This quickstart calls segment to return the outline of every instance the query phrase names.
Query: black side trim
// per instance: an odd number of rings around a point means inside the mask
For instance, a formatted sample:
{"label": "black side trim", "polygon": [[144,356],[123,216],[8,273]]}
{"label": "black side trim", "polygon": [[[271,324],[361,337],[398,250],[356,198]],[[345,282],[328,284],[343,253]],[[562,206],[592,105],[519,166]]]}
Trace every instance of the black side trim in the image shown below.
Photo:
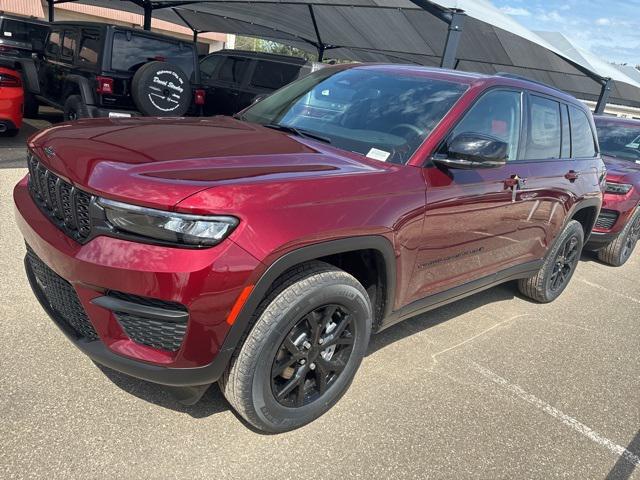
{"label": "black side trim", "polygon": [[90,301],[92,303],[106,309],[116,312],[121,312],[166,322],[179,323],[186,323],[189,317],[188,313],[184,311],[167,309],[144,305],[115,298],[111,296],[101,296]]}
{"label": "black side trim", "polygon": [[394,312],[384,319],[379,331],[408,318],[415,316],[490,288],[499,284],[509,281],[523,278],[527,278],[535,274],[542,266],[544,260],[537,260],[512,267],[502,271],[430,296],[414,302]]}

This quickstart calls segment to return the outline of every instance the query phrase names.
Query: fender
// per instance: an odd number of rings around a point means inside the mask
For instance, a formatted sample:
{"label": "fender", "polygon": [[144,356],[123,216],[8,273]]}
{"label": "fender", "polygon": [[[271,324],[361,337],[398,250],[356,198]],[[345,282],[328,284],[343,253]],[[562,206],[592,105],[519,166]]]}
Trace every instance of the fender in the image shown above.
{"label": "fender", "polygon": [[375,250],[381,253],[384,259],[386,274],[386,294],[384,318],[388,317],[392,311],[395,298],[396,276],[396,257],[393,246],[387,238],[379,235],[359,236],[323,242],[299,248],[283,255],[270,265],[258,280],[231,327],[217,356],[225,359],[220,361],[226,366],[238,344],[250,326],[252,317],[264,297],[275,280],[287,270],[304,262],[335,254],[359,250]]}
{"label": "fender", "polygon": [[588,230],[585,234],[584,242],[585,246],[590,236],[599,214],[602,206],[602,197],[592,197],[588,198],[585,198],[575,203],[570,211],[567,216],[565,220],[563,228],[573,219],[576,213],[584,209],[584,208],[595,207],[596,209],[595,215],[594,215]]}
{"label": "fender", "polygon": [[95,105],[95,101],[94,94],[88,79],[79,75],[73,74],[66,76],[66,82],[76,84],[78,85],[80,94],[83,100],[86,105],[91,106]]}
{"label": "fender", "polygon": [[39,82],[37,69],[35,63],[33,59],[23,58],[25,59],[16,59],[16,63],[18,67],[22,74],[22,79],[25,87],[25,91],[35,95],[40,94],[40,86]]}

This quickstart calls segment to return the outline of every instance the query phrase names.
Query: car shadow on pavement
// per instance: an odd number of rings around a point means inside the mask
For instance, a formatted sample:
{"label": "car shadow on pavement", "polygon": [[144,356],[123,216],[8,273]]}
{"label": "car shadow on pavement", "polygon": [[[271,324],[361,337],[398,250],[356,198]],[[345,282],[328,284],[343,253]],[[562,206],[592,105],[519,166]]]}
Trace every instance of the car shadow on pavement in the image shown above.
{"label": "car shadow on pavement", "polygon": [[168,409],[187,414],[194,418],[205,418],[215,414],[230,410],[231,408],[220,391],[217,384],[212,385],[195,405],[185,405],[181,403],[172,396],[169,390],[161,385],[139,379],[123,374],[94,362],[94,363],[102,373],[118,387],[130,394],[148,402]]}
{"label": "car shadow on pavement", "polygon": [[[607,476],[605,480],[626,480],[630,479],[637,465],[624,455],[621,455],[618,460]],[[640,432],[639,430],[626,448],[626,449],[631,455],[640,456]]]}
{"label": "car shadow on pavement", "polygon": [[403,321],[377,334],[372,335],[367,356],[397,341],[425,330],[481,307],[487,304],[499,301],[507,301],[519,296],[515,282],[509,282],[481,292]]}

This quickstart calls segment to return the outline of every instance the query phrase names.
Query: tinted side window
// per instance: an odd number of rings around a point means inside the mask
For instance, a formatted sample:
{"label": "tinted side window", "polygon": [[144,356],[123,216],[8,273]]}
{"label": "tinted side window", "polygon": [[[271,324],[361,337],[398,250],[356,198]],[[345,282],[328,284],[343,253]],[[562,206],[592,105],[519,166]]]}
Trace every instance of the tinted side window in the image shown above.
{"label": "tinted side window", "polygon": [[100,45],[100,40],[98,34],[93,32],[83,32],[82,38],[80,43],[79,58],[80,62],[93,65],[97,64]]}
{"label": "tinted side window", "polygon": [[238,57],[227,57],[222,65],[219,76],[219,80],[235,83],[241,83],[246,74],[248,68],[250,64],[250,59]]}
{"label": "tinted side window", "polygon": [[278,89],[294,80],[299,72],[301,66],[283,63],[263,61],[259,60],[256,65],[251,82],[252,86],[273,90]]}
{"label": "tinted side window", "polygon": [[506,142],[509,146],[508,161],[517,159],[521,128],[522,92],[497,90],[485,94],[471,109],[454,129],[450,137],[452,139],[462,133],[477,133],[494,137]]}
{"label": "tinted side window", "polygon": [[526,148],[525,159],[532,160],[536,160],[555,159],[560,158],[561,150],[561,131],[560,104],[555,101],[533,95],[530,98],[528,139]]}
{"label": "tinted side window", "polygon": [[21,42],[30,44],[33,39],[38,39],[44,42],[49,29],[44,25],[35,24],[22,21],[18,21],[6,18],[2,22],[2,27],[0,30],[0,37],[8,39],[17,42]]}
{"label": "tinted side window", "polygon": [[587,158],[594,157],[596,154],[594,138],[589,121],[584,111],[572,106],[570,108],[570,115],[572,138],[572,157],[579,158]]}
{"label": "tinted side window", "polygon": [[58,55],[60,51],[61,41],[61,31],[54,31],[50,34],[46,49],[46,53],[50,56],[54,56]]}
{"label": "tinted side window", "polygon": [[213,78],[216,71],[219,65],[223,62],[225,57],[221,55],[212,55],[203,59],[200,63],[200,72],[203,79],[209,79]]}
{"label": "tinted side window", "polygon": [[69,59],[73,58],[75,50],[77,38],[77,32],[69,30],[65,30],[62,45],[62,56]]}

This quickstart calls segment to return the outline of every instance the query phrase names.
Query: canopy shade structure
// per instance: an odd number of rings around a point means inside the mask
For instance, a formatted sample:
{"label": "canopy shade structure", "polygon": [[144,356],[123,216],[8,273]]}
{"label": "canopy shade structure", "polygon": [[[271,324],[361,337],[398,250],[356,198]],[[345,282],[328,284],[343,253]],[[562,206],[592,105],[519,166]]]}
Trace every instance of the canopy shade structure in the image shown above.
{"label": "canopy shade structure", "polygon": [[[267,39],[317,53],[320,60],[324,57],[365,61],[414,63],[430,66],[439,66],[489,74],[504,72],[521,75],[553,86],[586,100],[600,100],[599,107],[603,107],[607,100],[624,105],[640,107],[640,81],[601,60],[587,59],[551,36],[544,37],[527,29],[485,0],[183,0],[76,0],[82,3],[135,12],[174,22],[182,21],[196,33],[213,31]],[[71,0],[47,0],[52,6],[54,2]]]}

